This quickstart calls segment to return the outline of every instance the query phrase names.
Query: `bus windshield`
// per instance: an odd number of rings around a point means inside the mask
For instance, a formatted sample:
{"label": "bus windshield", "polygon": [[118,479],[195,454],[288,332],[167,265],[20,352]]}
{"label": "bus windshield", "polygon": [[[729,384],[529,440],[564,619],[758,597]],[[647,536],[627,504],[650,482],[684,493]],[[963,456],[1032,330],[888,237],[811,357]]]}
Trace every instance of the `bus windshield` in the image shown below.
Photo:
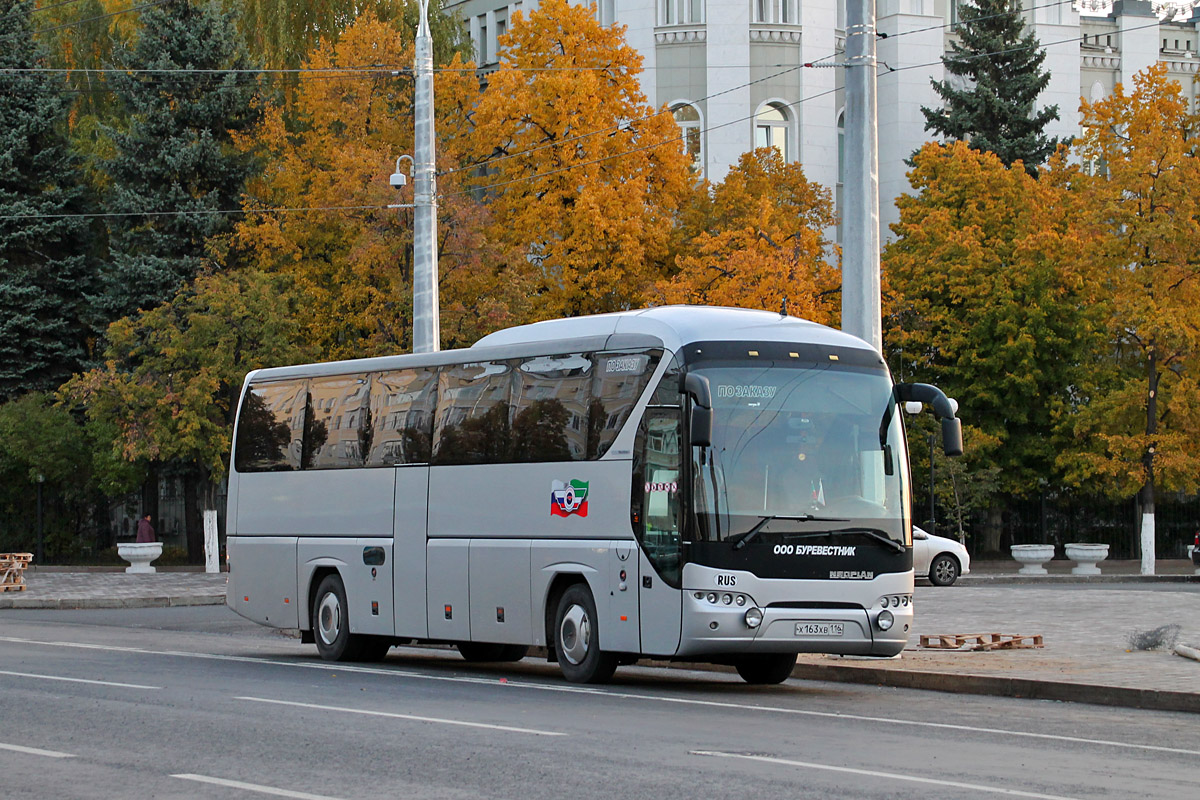
{"label": "bus windshield", "polygon": [[713,410],[712,447],[693,447],[694,537],[697,543],[726,543],[733,548],[807,544],[857,545],[900,552],[909,545],[907,459],[898,407],[893,397],[891,379],[882,367],[801,364],[773,361],[758,365],[697,364],[692,368],[710,381]]}

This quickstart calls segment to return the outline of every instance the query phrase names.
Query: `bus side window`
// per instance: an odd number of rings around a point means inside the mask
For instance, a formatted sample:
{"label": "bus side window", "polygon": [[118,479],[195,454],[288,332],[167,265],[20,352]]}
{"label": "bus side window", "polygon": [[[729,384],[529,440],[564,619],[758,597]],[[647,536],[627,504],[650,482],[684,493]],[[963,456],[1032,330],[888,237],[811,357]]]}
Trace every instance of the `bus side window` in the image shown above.
{"label": "bus side window", "polygon": [[639,430],[639,469],[634,470],[634,480],[643,484],[634,488],[634,499],[641,497],[640,523],[635,525],[635,532],[639,537],[648,559],[665,582],[674,587],[679,588],[681,576],[681,536],[682,448],[681,413],[678,408],[651,407],[647,409]]}
{"label": "bus side window", "polygon": [[306,412],[307,380],[266,383],[249,387],[245,394],[238,421],[235,466],[238,472],[290,471],[300,469]]}
{"label": "bus side window", "polygon": [[589,408],[586,444],[587,458],[594,459],[603,456],[617,436],[646,387],[662,356],[660,349],[634,352],[597,352],[593,386],[593,398]]}
{"label": "bus side window", "polygon": [[432,462],[436,464],[487,464],[506,463],[511,457],[510,389],[512,365],[505,361],[491,361],[462,364],[444,368],[440,374]]}
{"label": "bus side window", "polygon": [[359,467],[364,465],[364,431],[369,436],[370,416],[368,404],[370,383],[366,374],[357,374],[328,378],[312,379],[309,386],[308,421],[305,428],[307,460],[303,467],[317,469]]}
{"label": "bus side window", "polygon": [[570,354],[525,359],[514,373],[513,393],[512,458],[513,462],[545,462],[579,460],[586,456],[587,422],[591,397],[593,362],[586,354]]}
{"label": "bus side window", "polygon": [[367,466],[391,466],[403,464],[428,464],[431,456],[434,414],[439,371],[434,367],[391,371],[375,374],[372,379],[370,405],[364,436],[369,443],[367,450]]}

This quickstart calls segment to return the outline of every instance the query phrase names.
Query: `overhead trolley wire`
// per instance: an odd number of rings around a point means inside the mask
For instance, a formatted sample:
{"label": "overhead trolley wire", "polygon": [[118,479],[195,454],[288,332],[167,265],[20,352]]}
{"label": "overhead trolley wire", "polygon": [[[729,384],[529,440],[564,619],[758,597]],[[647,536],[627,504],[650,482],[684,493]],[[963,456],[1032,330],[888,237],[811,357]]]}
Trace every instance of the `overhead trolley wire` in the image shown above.
{"label": "overhead trolley wire", "polygon": [[94,218],[120,218],[144,216],[180,216],[214,214],[232,215],[237,214],[255,214],[344,211],[383,210],[391,207],[387,205],[353,205],[348,206],[297,207],[224,209],[202,209],[183,211],[86,212],[82,213],[38,214],[13,214],[0,216],[0,221],[27,219],[47,219]]}

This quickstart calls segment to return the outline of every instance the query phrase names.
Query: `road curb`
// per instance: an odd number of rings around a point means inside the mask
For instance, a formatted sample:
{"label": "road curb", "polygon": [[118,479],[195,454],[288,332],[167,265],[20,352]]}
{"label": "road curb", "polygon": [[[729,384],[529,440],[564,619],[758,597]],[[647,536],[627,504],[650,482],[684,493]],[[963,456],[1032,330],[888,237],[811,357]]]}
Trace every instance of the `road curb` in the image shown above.
{"label": "road curb", "polygon": [[1200,713],[1200,693],[1166,691],[1020,678],[868,667],[810,664],[797,664],[791,677],[807,680],[870,684],[883,686],[944,692],[1085,703],[1152,710]]}
{"label": "road curb", "polygon": [[110,609],[196,606],[225,604],[225,594],[207,595],[166,596],[121,598],[112,597],[96,598],[46,598],[26,597],[0,598],[0,609]]}
{"label": "road curb", "polygon": [[1075,584],[1134,584],[1145,583],[1149,584],[1166,583],[1200,583],[1200,575],[1187,574],[1155,575],[1131,575],[1113,574],[1093,576],[1058,575],[1034,576],[1006,575],[978,575],[970,574],[959,578],[957,584],[964,586]]}

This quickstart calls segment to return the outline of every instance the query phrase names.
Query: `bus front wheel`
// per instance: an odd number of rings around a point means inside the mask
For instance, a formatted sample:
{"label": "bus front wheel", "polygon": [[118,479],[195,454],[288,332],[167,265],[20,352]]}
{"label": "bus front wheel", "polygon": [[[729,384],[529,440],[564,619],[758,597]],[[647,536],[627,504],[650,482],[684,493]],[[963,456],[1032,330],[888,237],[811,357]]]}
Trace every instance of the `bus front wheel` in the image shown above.
{"label": "bus front wheel", "polygon": [[791,675],[796,663],[796,654],[769,654],[745,656],[737,662],[736,667],[738,674],[749,684],[761,685],[782,683]]}
{"label": "bus front wheel", "polygon": [[554,644],[560,669],[568,681],[579,683],[604,683],[611,679],[619,660],[615,654],[603,652],[599,649],[598,619],[593,598],[585,584],[573,584],[563,593],[557,607]]}

